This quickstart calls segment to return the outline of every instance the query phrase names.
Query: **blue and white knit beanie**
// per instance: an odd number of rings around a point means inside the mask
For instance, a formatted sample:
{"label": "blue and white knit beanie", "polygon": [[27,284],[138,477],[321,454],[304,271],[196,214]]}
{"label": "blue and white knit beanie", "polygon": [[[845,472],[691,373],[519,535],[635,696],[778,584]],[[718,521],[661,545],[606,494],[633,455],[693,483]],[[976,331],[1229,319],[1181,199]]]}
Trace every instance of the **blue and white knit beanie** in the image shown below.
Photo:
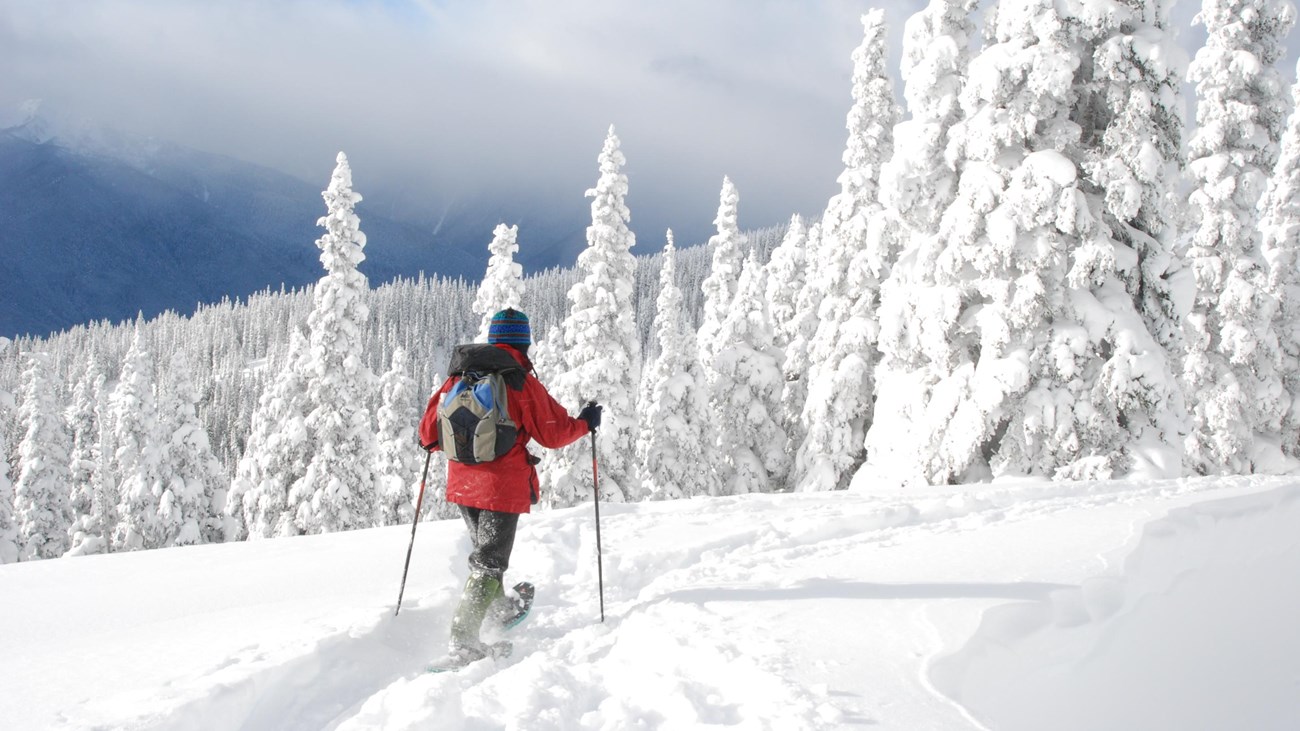
{"label": "blue and white knit beanie", "polygon": [[488,343],[493,344],[527,345],[531,343],[531,332],[528,318],[524,313],[509,307],[496,313],[492,316],[489,326]]}

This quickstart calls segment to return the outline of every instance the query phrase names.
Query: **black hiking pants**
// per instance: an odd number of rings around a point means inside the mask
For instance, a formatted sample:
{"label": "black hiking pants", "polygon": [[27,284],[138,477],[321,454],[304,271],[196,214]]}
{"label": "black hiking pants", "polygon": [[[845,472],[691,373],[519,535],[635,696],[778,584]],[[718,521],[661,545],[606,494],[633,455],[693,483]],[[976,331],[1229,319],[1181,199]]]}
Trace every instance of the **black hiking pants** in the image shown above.
{"label": "black hiking pants", "polygon": [[512,552],[519,515],[463,506],[459,506],[462,517],[468,528],[473,548],[468,560],[470,570],[483,573],[500,580],[508,567],[510,556]]}

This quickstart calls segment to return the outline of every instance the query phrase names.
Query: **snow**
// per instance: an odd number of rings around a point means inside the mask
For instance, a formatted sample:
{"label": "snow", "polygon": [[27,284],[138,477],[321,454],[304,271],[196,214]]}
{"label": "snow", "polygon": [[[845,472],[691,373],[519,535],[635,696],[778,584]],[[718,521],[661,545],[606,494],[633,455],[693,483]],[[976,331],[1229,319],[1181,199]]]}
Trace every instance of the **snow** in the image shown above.
{"label": "snow", "polygon": [[393,613],[410,526],[0,565],[0,654],[7,677],[0,712],[7,728],[402,729],[846,728],[917,729],[1279,729],[1300,727],[1300,584],[1300,481],[1293,477],[1231,477],[1159,481],[1015,482],[909,489],[857,483],[853,492],[751,495],[601,506],[606,623],[599,623],[595,534],[590,503],[523,517],[509,578],[539,585],[533,618],[511,633],[515,654],[449,675],[426,675],[421,667],[442,650],[469,546],[459,520],[420,524],[401,614]]}

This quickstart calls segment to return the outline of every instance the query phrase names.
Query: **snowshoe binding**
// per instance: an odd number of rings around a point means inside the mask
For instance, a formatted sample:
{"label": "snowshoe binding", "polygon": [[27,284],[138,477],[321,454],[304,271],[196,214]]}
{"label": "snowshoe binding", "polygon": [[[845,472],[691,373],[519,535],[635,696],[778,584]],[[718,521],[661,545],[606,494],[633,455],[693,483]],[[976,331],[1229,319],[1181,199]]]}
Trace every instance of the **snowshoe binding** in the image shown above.
{"label": "snowshoe binding", "polygon": [[489,610],[489,619],[502,630],[510,630],[522,623],[529,616],[535,593],[535,586],[528,582],[520,582],[513,587],[512,593],[506,593],[495,601]]}
{"label": "snowshoe binding", "polygon": [[508,657],[511,653],[513,648],[511,643],[503,641],[489,644],[484,643],[461,645],[456,645],[451,648],[447,655],[429,664],[426,668],[426,672],[433,673],[454,672],[480,660],[490,657],[494,659]]}

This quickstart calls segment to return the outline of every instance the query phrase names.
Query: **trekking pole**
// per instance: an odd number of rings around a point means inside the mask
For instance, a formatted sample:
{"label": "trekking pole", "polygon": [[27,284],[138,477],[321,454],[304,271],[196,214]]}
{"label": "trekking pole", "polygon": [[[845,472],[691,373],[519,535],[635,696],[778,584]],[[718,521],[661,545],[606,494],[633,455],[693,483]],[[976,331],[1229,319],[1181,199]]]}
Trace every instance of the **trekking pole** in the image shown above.
{"label": "trekking pole", "polygon": [[410,563],[416,530],[420,519],[423,499],[428,472],[433,451],[428,451],[424,465],[412,528],[410,542],[406,556],[395,614],[395,618],[399,613]]}
{"label": "trekking pole", "polygon": [[[601,544],[600,517],[599,509],[600,499],[599,495],[596,438],[596,432],[593,428],[591,432],[592,464],[596,531],[598,566],[598,580],[600,601],[601,623],[605,621],[603,590],[603,562]],[[590,401],[587,406],[594,406],[596,402]]]}

